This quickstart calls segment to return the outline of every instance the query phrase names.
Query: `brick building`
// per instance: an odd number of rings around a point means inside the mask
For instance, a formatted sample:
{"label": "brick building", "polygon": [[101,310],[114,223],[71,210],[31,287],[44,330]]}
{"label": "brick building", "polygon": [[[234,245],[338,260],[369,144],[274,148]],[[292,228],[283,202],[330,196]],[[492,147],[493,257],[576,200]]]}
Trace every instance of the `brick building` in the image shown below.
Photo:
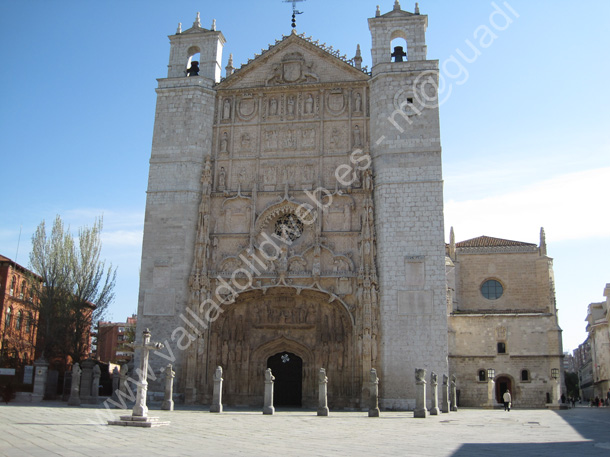
{"label": "brick building", "polygon": [[32,272],[8,258],[0,255],[0,355],[2,367],[10,367],[19,368],[25,365],[31,364],[34,359],[37,339],[37,331],[38,313],[33,302],[34,298],[28,286],[28,277],[37,277]]}
{"label": "brick building", "polygon": [[135,328],[137,321],[137,316],[133,315],[128,317],[126,322],[108,322],[100,321],[97,328],[96,357],[99,361],[107,363],[109,362],[121,364],[130,361],[133,356],[133,349],[129,347],[126,343],[132,342],[135,334]]}

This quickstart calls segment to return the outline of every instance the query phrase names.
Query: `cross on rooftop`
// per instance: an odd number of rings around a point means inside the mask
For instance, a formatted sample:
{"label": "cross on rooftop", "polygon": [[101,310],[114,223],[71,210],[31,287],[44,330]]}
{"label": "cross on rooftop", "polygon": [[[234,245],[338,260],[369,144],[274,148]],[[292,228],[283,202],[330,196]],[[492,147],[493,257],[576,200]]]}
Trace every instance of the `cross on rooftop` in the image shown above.
{"label": "cross on rooftop", "polygon": [[303,2],[307,0],[283,0],[284,3],[292,3],[292,7],[293,11],[291,25],[292,28],[296,28],[296,15],[299,14],[303,14],[303,12],[298,11],[296,8],[296,3],[299,2]]}

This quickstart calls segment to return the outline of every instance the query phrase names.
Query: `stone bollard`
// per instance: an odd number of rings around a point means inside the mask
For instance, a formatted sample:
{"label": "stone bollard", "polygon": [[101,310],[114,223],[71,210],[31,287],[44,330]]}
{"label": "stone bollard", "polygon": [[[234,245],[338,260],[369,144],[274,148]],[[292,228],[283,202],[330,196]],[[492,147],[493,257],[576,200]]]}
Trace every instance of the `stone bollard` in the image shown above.
{"label": "stone bollard", "polygon": [[453,376],[452,374],[451,389],[451,411],[455,411],[454,412],[458,411],[457,403],[457,399],[456,382],[457,378],[455,374]]}
{"label": "stone bollard", "polygon": [[319,403],[317,413],[318,416],[329,416],[329,409],[327,403],[327,389],[328,379],[324,368],[320,368],[319,375]]}
{"label": "stone bollard", "polygon": [[223,370],[221,366],[217,366],[214,375],[213,382],[214,380],[213,390],[213,394],[212,403],[210,407],[210,412],[215,413],[221,413],[223,410],[222,402],[222,398]]}
{"label": "stone bollard", "polygon": [[430,378],[431,392],[431,403],[432,403],[430,411],[430,415],[439,415],[438,400],[438,378],[437,373],[431,372]]}
{"label": "stone bollard", "polygon": [[96,364],[93,369],[93,379],[91,389],[91,399],[90,404],[97,404],[99,396],[99,387],[100,383],[101,371],[100,366]]}
{"label": "stone bollard", "polygon": [[175,375],[175,371],[173,371],[171,364],[168,364],[166,368],[163,371],[165,378],[165,384],[164,401],[162,402],[161,409],[163,410],[174,411],[173,390],[173,382]]}
{"label": "stone bollard", "polygon": [[49,363],[42,357],[34,361],[34,369],[35,375],[32,398],[32,402],[38,402],[43,400],[45,392]]}
{"label": "stone bollard", "polygon": [[112,392],[111,401],[118,402],[118,393],[120,382],[120,373],[118,367],[115,366],[112,373]]}
{"label": "stone bollard", "polygon": [[368,417],[380,417],[380,411],[378,405],[378,391],[379,379],[375,368],[370,369],[369,390],[370,395],[369,400],[369,406]]}
{"label": "stone bollard", "polygon": [[273,386],[275,377],[273,376],[270,368],[267,368],[265,372],[265,379],[264,400],[263,415],[273,415],[275,410],[273,404]]}
{"label": "stone bollard", "polygon": [[80,368],[78,363],[74,363],[72,370],[72,374],[70,396],[68,402],[68,406],[80,406],[81,403],[80,398],[80,382],[82,370]]}
{"label": "stone bollard", "polygon": [[426,383],[425,379],[426,371],[425,369],[419,369],[415,368],[416,392],[416,405],[414,413],[414,418],[426,418],[428,415],[428,411],[426,407]]}
{"label": "stone bollard", "polygon": [[442,398],[441,409],[442,413],[449,413],[450,411],[449,396],[449,391],[448,376],[444,374],[443,375]]}
{"label": "stone bollard", "polygon": [[80,391],[80,395],[81,403],[87,404],[91,403],[91,390],[93,379],[93,369],[95,365],[95,361],[90,358],[85,360],[80,364],[82,372],[81,375]]}

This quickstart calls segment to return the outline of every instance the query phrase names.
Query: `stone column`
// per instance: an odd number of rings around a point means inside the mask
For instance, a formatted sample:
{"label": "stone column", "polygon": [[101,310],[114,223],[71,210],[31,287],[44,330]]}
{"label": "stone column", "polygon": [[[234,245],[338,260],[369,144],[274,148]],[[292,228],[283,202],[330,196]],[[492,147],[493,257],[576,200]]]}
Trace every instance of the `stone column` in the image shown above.
{"label": "stone column", "polygon": [[213,383],[214,381],[213,390],[213,394],[212,403],[210,407],[210,412],[215,413],[221,413],[223,410],[222,402],[222,398],[223,370],[221,366],[217,366],[214,374]]}
{"label": "stone column", "polygon": [[265,378],[264,401],[263,414],[268,415],[273,415],[275,410],[273,404],[273,386],[275,377],[273,376],[270,368],[267,368],[265,372]]}
{"label": "stone column", "polygon": [[[558,379],[552,379],[552,403],[553,407],[559,408],[561,407],[560,390],[560,380]],[[602,402],[603,400],[603,392],[601,396],[602,398]]]}
{"label": "stone column", "polygon": [[74,363],[72,369],[71,387],[69,400],[68,401],[68,406],[80,406],[81,403],[80,398],[80,383],[81,375],[82,371],[78,363]]}
{"label": "stone column", "polygon": [[48,369],[49,364],[46,360],[41,357],[34,362],[34,366],[35,376],[33,389],[32,400],[34,402],[42,401],[44,397],[45,392]]}
{"label": "stone column", "polygon": [[90,404],[97,404],[99,396],[99,388],[101,373],[100,367],[96,364],[93,369],[93,379],[91,387],[91,399]]}
{"label": "stone column", "polygon": [[148,409],[146,405],[146,398],[148,386],[147,380],[149,352],[154,349],[161,349],[165,346],[161,343],[150,343],[150,337],[151,335],[149,330],[145,329],[143,333],[143,342],[141,346],[137,346],[135,347],[141,349],[140,374],[141,378],[138,383],[137,388],[136,400],[132,412],[132,416],[138,416],[147,417]]}
{"label": "stone column", "polygon": [[173,382],[175,375],[171,364],[168,364],[166,368],[163,370],[165,377],[165,385],[164,400],[161,406],[162,410],[174,411],[173,390]]}
{"label": "stone column", "polygon": [[80,394],[81,402],[86,404],[91,403],[91,390],[93,379],[93,368],[95,365],[95,361],[89,358],[81,362],[82,375],[81,373]]}
{"label": "stone column", "polygon": [[426,383],[425,379],[426,371],[425,369],[420,369],[416,368],[415,371],[416,395],[416,405],[414,413],[414,418],[426,418],[428,415],[428,411],[426,407]]}
{"label": "stone column", "polygon": [[456,382],[457,378],[455,374],[453,376],[452,374],[451,387],[451,411],[458,411],[457,404],[457,399]]}
{"label": "stone column", "polygon": [[328,379],[326,375],[326,372],[324,368],[320,368],[319,375],[319,403],[317,413],[318,416],[329,416],[329,409],[327,405],[327,389]]}
{"label": "stone column", "polygon": [[112,373],[112,393],[111,400],[117,402],[118,402],[118,394],[120,383],[120,373],[118,367],[115,366]]}
{"label": "stone column", "polygon": [[442,397],[441,409],[442,413],[449,413],[451,408],[450,409],[449,398],[449,393],[448,376],[444,374],[443,374]]}
{"label": "stone column", "polygon": [[438,378],[437,373],[431,372],[430,378],[431,394],[431,404],[430,415],[439,415],[438,398]]}
{"label": "stone column", "polygon": [[488,395],[487,403],[487,407],[491,409],[495,408],[494,407],[494,397],[495,383],[493,378],[488,378],[488,391],[487,395]]}
{"label": "stone column", "polygon": [[370,395],[369,400],[369,406],[368,417],[380,417],[380,411],[378,405],[378,391],[379,379],[377,376],[376,369],[372,367],[370,371],[369,386],[369,391]]}

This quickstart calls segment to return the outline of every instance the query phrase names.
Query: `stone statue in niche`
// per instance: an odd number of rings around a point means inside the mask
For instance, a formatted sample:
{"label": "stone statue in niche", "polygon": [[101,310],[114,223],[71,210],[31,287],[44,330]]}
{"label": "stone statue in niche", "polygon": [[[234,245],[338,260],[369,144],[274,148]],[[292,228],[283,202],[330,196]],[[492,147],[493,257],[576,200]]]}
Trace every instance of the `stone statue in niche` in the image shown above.
{"label": "stone statue in niche", "polygon": [[357,146],[362,146],[362,141],[361,136],[360,129],[358,125],[357,124],[354,128],[354,145]]}
{"label": "stone statue in niche", "polygon": [[225,119],[230,119],[231,113],[231,103],[229,99],[228,98],[224,100],[223,109],[223,114],[222,118]]}
{"label": "stone statue in niche", "polygon": [[250,136],[248,133],[244,133],[241,137],[241,146],[243,150],[246,150],[250,148],[251,140]]}
{"label": "stone statue in niche", "polygon": [[307,148],[314,147],[315,145],[315,129],[304,129],[302,132],[302,146]]}
{"label": "stone statue in niche", "polygon": [[340,146],[339,130],[335,127],[333,127],[331,134],[330,144],[332,149],[338,149]]}
{"label": "stone statue in niche", "polygon": [[277,100],[275,97],[270,99],[270,115],[277,115],[278,113],[278,105]]}
{"label": "stone statue in niche", "polygon": [[220,191],[224,191],[226,186],[226,173],[224,167],[221,167],[220,172],[219,170],[218,185],[218,190]]}
{"label": "stone statue in niche", "polygon": [[308,94],[307,98],[305,102],[305,114],[309,114],[313,113],[313,106],[314,102],[313,98],[311,94]]}
{"label": "stone statue in niche", "polygon": [[354,110],[356,113],[360,113],[362,110],[362,97],[358,91],[355,96],[354,109]]}
{"label": "stone statue in niche", "polygon": [[287,114],[290,116],[294,116],[295,112],[295,98],[294,96],[290,96],[287,101]]}
{"label": "stone statue in niche", "polygon": [[226,132],[224,132],[221,141],[220,148],[220,152],[223,153],[227,153],[228,151],[228,133]]}

